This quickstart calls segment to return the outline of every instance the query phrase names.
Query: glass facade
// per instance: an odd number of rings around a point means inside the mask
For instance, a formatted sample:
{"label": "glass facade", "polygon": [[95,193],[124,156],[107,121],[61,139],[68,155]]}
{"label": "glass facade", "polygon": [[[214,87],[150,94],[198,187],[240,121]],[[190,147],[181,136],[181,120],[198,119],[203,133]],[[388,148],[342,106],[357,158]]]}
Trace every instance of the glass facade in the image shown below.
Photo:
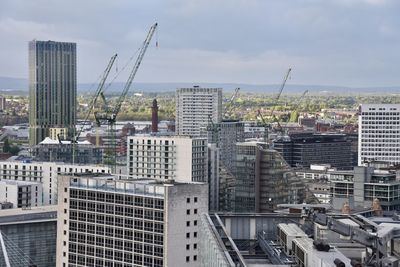
{"label": "glass facade", "polygon": [[29,124],[30,144],[34,146],[49,136],[50,128],[64,128],[71,134],[74,130],[74,126],[76,122],[76,95],[77,91],[76,68],[76,44],[50,41],[34,41],[29,42],[29,89],[30,93],[29,98]]}

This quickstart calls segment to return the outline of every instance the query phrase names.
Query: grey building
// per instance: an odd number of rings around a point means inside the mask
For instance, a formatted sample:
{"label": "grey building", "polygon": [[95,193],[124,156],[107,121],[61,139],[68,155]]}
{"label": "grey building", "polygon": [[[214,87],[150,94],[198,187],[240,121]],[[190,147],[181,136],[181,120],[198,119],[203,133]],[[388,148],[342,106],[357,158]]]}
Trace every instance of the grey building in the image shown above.
{"label": "grey building", "polygon": [[240,121],[236,120],[224,120],[214,125],[214,132],[210,126],[207,131],[209,143],[216,143],[220,151],[220,159],[222,164],[228,169],[233,171],[234,165],[236,158],[236,142],[245,142],[244,127],[244,123]]}
{"label": "grey building", "polygon": [[[227,194],[231,187],[235,170],[237,149],[236,142],[244,142],[244,123],[237,120],[223,120],[222,122],[214,124],[214,127],[206,127],[209,145],[209,175],[210,205],[210,210],[215,211],[219,209],[220,205],[219,201],[220,199],[220,188]],[[221,205],[225,207],[230,205],[230,201],[228,195],[223,195],[221,198]],[[227,208],[223,208],[224,211]]]}
{"label": "grey building", "polygon": [[51,267],[56,266],[56,245],[57,223],[57,206],[53,205],[51,206],[33,207],[30,209],[14,209],[2,210],[0,214],[0,232],[6,246],[0,248],[0,266],[7,266],[5,263],[5,255],[9,259],[11,266],[30,266]]}
{"label": "grey building", "polygon": [[281,154],[288,164],[294,167],[302,166],[303,167],[308,167],[312,164],[329,164],[333,167],[340,168],[350,168],[353,166],[352,153],[352,141],[343,134],[325,134],[303,133],[289,135],[289,138],[281,138],[273,141],[273,148]]}
{"label": "grey building", "polygon": [[[36,161],[51,162],[58,162],[80,164],[101,164],[103,161],[103,149],[95,146],[88,141],[77,142],[74,147],[71,141],[60,141],[51,139],[47,137],[41,142],[37,145],[33,147],[32,152],[33,156]],[[75,153],[75,162],[73,162],[73,153]]]}
{"label": "grey building", "polygon": [[50,135],[50,131],[57,132],[62,132],[72,137],[76,120],[76,95],[77,91],[76,54],[76,44],[72,43],[48,41],[40,41],[34,40],[29,43],[29,121],[30,145],[36,145]]}
{"label": "grey building", "polygon": [[200,234],[200,215],[208,211],[208,186],[204,183],[178,183],[174,182],[162,183],[151,179],[117,180],[112,176],[75,174],[63,176],[60,181],[59,190],[57,241],[57,266],[152,266],[156,267],[169,266],[200,266],[199,250]]}
{"label": "grey building", "polygon": [[392,171],[377,170],[372,167],[357,166],[350,174],[349,172],[346,176],[331,174],[330,179],[333,208],[338,209],[342,208],[343,204],[347,202],[351,209],[356,209],[371,208],[373,203],[374,199],[378,199],[382,208],[384,213],[393,214],[393,211],[400,211],[400,181],[396,177],[396,173]]}
{"label": "grey building", "polygon": [[400,114],[400,104],[362,104],[360,108],[359,125],[359,135],[358,158],[358,165],[361,165],[366,162],[381,161],[396,165],[400,163],[400,130],[399,126]]}
{"label": "grey building", "polygon": [[175,127],[177,135],[194,136],[201,136],[201,129],[205,127],[209,124],[209,120],[211,119],[213,123],[219,123],[222,119],[222,88],[202,88],[198,86],[194,86],[193,88],[181,88],[176,90],[176,118]]}
{"label": "grey building", "polygon": [[247,212],[270,212],[274,210],[278,204],[297,203],[301,203],[304,198],[304,185],[277,151],[266,148],[266,143],[248,142],[237,143],[236,167],[234,173],[228,173],[226,180],[220,178],[221,182],[220,189],[220,210],[224,211]]}

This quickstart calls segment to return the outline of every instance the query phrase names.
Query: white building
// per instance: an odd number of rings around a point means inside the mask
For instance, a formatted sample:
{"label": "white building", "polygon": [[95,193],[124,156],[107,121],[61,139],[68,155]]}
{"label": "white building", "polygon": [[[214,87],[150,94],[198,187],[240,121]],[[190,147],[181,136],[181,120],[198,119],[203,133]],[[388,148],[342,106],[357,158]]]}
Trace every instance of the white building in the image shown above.
{"label": "white building", "polygon": [[0,161],[0,180],[14,180],[21,181],[38,182],[42,184],[43,205],[57,204],[57,182],[58,174],[63,173],[81,173],[85,172],[100,173],[110,173],[109,167],[88,165],[76,165],[51,162],[34,162],[12,161]]}
{"label": "white building", "polygon": [[194,136],[200,136],[202,127],[203,128],[208,126],[210,118],[215,123],[219,123],[222,119],[222,88],[201,88],[197,85],[192,88],[181,88],[176,90],[176,122],[175,126],[177,135]]}
{"label": "white building", "polygon": [[0,180],[0,202],[8,202],[13,204],[13,208],[22,208],[42,206],[43,205],[42,188],[42,183],[38,182],[18,181],[12,180]]}
{"label": "white building", "polygon": [[154,180],[115,180],[114,177],[99,174],[95,176],[82,174],[73,176],[61,176],[59,198],[57,234],[57,266],[133,266],[152,266],[156,267],[169,266],[200,266],[199,251],[199,241],[200,215],[208,211],[207,193],[208,194],[207,184],[201,183],[161,183]]}
{"label": "white building", "polygon": [[361,107],[359,119],[359,136],[358,159],[358,165],[361,165],[366,162],[375,161],[381,161],[393,164],[400,164],[400,104],[362,104]]}
{"label": "white building", "polygon": [[206,182],[208,175],[208,161],[207,138],[193,138],[185,136],[130,136],[128,139],[128,175],[138,178],[142,178],[164,180],[172,179],[181,182],[188,182],[192,181],[201,182]]}

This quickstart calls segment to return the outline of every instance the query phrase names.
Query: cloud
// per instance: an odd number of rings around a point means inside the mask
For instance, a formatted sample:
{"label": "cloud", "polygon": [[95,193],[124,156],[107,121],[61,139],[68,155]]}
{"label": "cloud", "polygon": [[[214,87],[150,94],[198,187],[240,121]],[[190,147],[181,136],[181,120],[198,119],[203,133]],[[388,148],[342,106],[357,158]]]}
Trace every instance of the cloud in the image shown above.
{"label": "cloud", "polygon": [[4,63],[0,64],[0,75],[22,77],[27,75],[27,42],[33,38],[78,42],[78,82],[93,82],[103,70],[110,56],[117,51],[120,55],[120,65],[136,51],[145,37],[149,28],[155,21],[159,22],[158,40],[161,48],[154,50],[154,42],[146,55],[137,78],[141,81],[155,82],[182,81],[270,83],[279,82],[287,67],[293,66],[293,79],[300,83],[338,84],[359,86],[382,85],[395,85],[400,83],[398,76],[393,74],[400,59],[398,53],[400,20],[399,16],[400,2],[393,0],[282,0],[276,1],[254,0],[173,0],[169,1],[153,0],[144,1],[134,0],[118,0],[114,1],[96,0],[81,1],[41,0],[32,1],[22,0],[1,0],[0,5],[0,57]]}

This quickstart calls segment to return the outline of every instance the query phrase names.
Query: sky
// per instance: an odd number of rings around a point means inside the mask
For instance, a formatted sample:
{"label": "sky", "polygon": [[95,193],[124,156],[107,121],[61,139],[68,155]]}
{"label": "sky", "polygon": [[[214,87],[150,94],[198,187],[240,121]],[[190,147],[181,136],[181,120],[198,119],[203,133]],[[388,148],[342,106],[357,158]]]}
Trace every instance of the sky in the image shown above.
{"label": "sky", "polygon": [[[396,0],[145,0],[0,0],[0,76],[23,78],[28,78],[28,42],[32,39],[77,42],[78,83],[95,83],[114,53],[119,53],[118,65],[120,69],[141,45],[151,25],[157,22],[159,26],[135,79],[139,82],[169,82],[275,84],[281,82],[288,68],[292,67],[291,84],[334,85],[358,87],[400,86],[399,64],[400,60],[400,1]],[[117,80],[125,81],[127,72],[120,75]]]}

